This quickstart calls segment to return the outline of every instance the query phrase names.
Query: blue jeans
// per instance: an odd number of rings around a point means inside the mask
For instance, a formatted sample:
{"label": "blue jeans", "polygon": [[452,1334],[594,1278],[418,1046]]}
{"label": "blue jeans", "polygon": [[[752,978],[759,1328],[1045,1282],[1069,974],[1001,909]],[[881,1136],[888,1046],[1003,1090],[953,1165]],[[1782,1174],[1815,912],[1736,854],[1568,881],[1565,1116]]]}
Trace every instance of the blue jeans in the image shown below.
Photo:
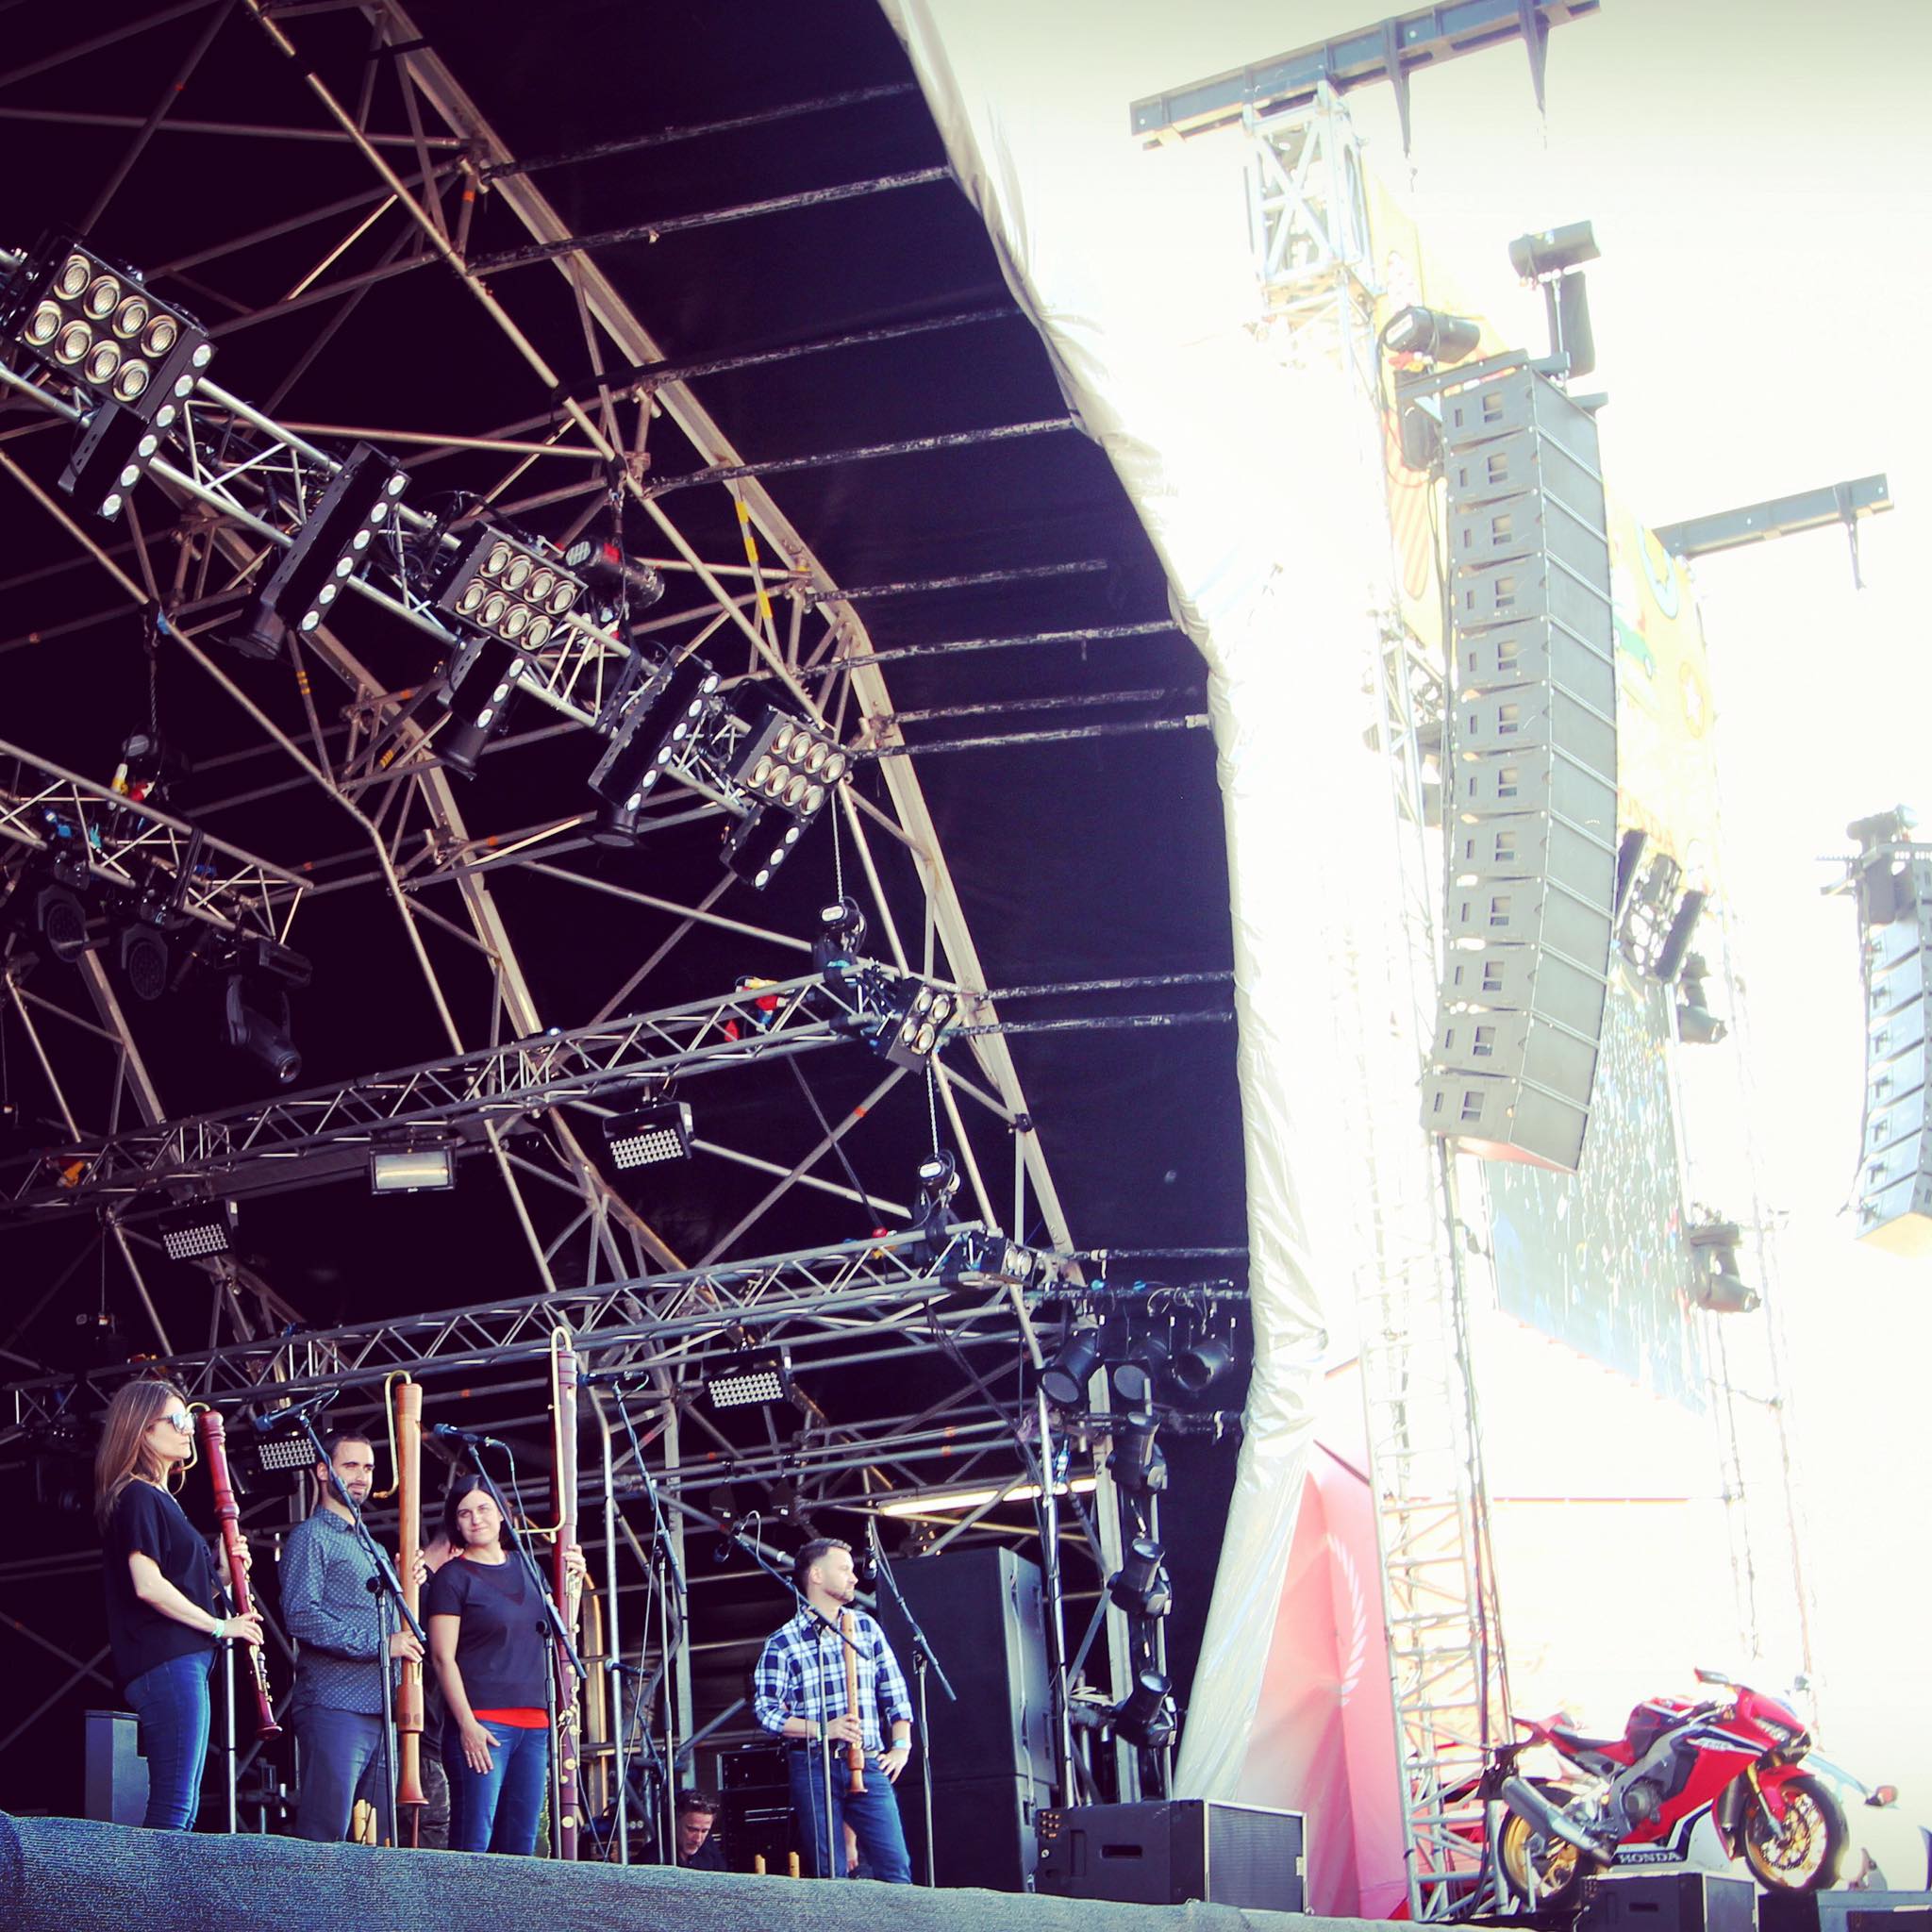
{"label": "blue jeans", "polygon": [[[832,1855],[836,1875],[844,1874],[843,1824],[852,1825],[863,1866],[881,1883],[910,1884],[910,1868],[895,1791],[874,1760],[867,1765],[865,1791],[852,1794],[845,1789],[850,1777],[841,1749],[835,1751],[832,1771]],[[802,1850],[802,1868],[811,1876],[821,1876],[826,1844],[824,1775],[821,1749],[788,1750],[791,1799],[796,1825],[805,1841]]]}
{"label": "blue jeans", "polygon": [[484,1721],[481,1726],[495,1742],[490,1773],[480,1774],[470,1768],[463,1756],[459,1728],[452,1717],[444,1725],[443,1760],[450,1786],[449,1850],[532,1855],[548,1784],[550,1734],[548,1728],[527,1729]]}
{"label": "blue jeans", "polygon": [[126,1686],[127,1702],[139,1716],[141,1747],[148,1769],[148,1797],[142,1825],[155,1829],[188,1830],[196,1818],[210,1731],[209,1655],[195,1653],[168,1660],[140,1674]]}
{"label": "blue jeans", "polygon": [[292,1719],[301,1748],[300,1790],[295,1836],[305,1840],[337,1843],[346,1839],[356,1798],[364,1798],[376,1808],[378,1841],[393,1841],[390,1801],[384,1790],[380,1751],[381,1718],[376,1715],[308,1706],[299,1708]]}

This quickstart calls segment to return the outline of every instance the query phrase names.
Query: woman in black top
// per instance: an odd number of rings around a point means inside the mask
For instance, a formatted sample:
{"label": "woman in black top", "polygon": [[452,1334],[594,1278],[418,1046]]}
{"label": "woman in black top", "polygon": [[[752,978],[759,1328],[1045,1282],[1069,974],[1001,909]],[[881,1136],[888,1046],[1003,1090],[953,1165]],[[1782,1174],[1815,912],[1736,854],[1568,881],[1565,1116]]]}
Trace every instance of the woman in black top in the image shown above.
{"label": "woman in black top", "polygon": [[[431,1578],[427,1598],[429,1654],[446,1705],[441,1750],[450,1786],[449,1849],[532,1854],[549,1776],[549,1645],[541,1594],[526,1564],[511,1556],[508,1527],[490,1492],[459,1475],[444,1497],[443,1528],[458,1557],[441,1565]],[[569,1554],[574,1574],[582,1574],[582,1555],[573,1547]]]}
{"label": "woman in black top", "polygon": [[144,1825],[187,1830],[195,1819],[209,1727],[208,1673],[217,1643],[226,1636],[259,1645],[263,1633],[258,1617],[223,1615],[213,1557],[174,1498],[168,1479],[192,1457],[193,1429],[183,1393],[164,1381],[142,1380],[124,1385],[109,1401],[95,1461],[95,1510],[103,1535],[108,1620],[115,1671],[139,1719],[150,1782]]}

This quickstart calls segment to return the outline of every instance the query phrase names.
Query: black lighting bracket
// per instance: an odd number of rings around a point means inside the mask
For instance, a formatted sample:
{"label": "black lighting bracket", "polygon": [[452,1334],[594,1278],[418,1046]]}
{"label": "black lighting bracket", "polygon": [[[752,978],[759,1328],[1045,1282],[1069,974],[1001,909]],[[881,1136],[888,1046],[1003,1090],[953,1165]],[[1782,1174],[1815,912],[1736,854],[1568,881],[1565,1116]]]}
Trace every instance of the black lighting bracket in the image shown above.
{"label": "black lighting bracket", "polygon": [[1855,588],[1862,589],[1858,538],[1858,519],[1892,509],[1887,475],[1881,473],[1653,528],[1652,534],[1667,553],[1690,559],[1841,523],[1848,536]]}
{"label": "black lighting bracket", "polygon": [[1324,87],[1340,95],[1365,85],[1387,81],[1395,92],[1405,156],[1411,143],[1409,78],[1415,72],[1519,39],[1527,52],[1538,110],[1545,106],[1547,36],[1551,27],[1589,17],[1599,11],[1600,0],[1459,0],[1394,16],[1336,39],[1307,44],[1248,67],[1224,72],[1133,103],[1128,113],[1132,136],[1150,145],[1186,139],[1250,120],[1263,121],[1307,108]]}

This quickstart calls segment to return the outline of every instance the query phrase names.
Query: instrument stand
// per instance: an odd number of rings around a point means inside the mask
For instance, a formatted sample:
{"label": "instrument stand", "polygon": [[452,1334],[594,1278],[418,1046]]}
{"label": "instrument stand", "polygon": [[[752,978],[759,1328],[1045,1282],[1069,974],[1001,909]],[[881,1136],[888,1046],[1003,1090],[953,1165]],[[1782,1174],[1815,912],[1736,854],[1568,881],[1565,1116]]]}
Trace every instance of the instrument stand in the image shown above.
{"label": "instrument stand", "polygon": [[[381,1703],[378,1757],[381,1772],[378,1781],[377,1843],[400,1844],[397,1807],[394,1801],[396,1768],[394,1761],[393,1702],[393,1663],[389,1652],[392,1626],[384,1594],[386,1586],[381,1576],[372,1576],[366,1586],[372,1595],[379,1627],[378,1669]],[[387,1824],[389,1837],[383,1836]]]}
{"label": "instrument stand", "polygon": [[[635,1457],[652,1516],[652,1536],[649,1555],[662,1636],[663,1670],[659,1673],[663,1706],[662,1774],[663,1815],[657,1831],[663,1863],[675,1865],[677,1845],[675,1701],[671,1665],[674,1649],[686,1641],[688,1591],[657,1484],[641,1449]],[[636,1433],[625,1403],[625,1384],[620,1378],[610,1391],[630,1440],[636,1445]],[[608,1429],[605,1434],[607,1507],[614,1507]],[[619,1776],[617,1828],[623,1842],[626,1777]],[[648,1717],[640,1709],[646,1752],[655,1757],[655,1745],[648,1736]],[[617,1762],[623,1771],[621,1693],[616,1701],[619,1713]],[[611,1593],[615,1597],[613,1552]]]}
{"label": "instrument stand", "polygon": [[[418,1618],[409,1610],[394,1565],[368,1528],[361,1510],[339,1477],[308,1414],[302,1413],[298,1423],[311,1448],[315,1465],[326,1470],[329,1486],[345,1511],[358,1542],[375,1569],[367,1586],[375,1598],[381,1637],[377,1662],[382,1687],[382,1720],[377,1747],[381,1773],[378,1790],[384,1797],[392,1842],[394,1836],[395,1760],[391,1732],[392,1660],[389,1654],[389,1640],[392,1627],[389,1611],[391,1606],[426,1652],[426,1635]],[[381,1837],[383,1811],[378,1809],[378,1840]]]}
{"label": "instrument stand", "polygon": [[958,1701],[937,1657],[893,1577],[879,1539],[875,1518],[868,1517],[867,1527],[876,1575],[904,1620],[911,1641],[919,1729],[926,1886],[936,1887],[936,1853],[934,1824],[932,1769],[927,1697],[927,1672],[929,1667],[949,1702]]}

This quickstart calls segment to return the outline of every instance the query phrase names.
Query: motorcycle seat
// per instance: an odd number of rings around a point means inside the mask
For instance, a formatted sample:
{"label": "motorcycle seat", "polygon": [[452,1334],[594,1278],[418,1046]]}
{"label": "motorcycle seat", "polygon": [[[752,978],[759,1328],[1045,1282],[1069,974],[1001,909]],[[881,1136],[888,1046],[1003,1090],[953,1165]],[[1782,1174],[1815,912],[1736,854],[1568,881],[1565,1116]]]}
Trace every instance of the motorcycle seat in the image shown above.
{"label": "motorcycle seat", "polygon": [[1567,1726],[1554,1724],[1549,1727],[1551,1736],[1570,1749],[1590,1753],[1621,1755],[1624,1740],[1620,1738],[1604,1738],[1594,1737]]}

